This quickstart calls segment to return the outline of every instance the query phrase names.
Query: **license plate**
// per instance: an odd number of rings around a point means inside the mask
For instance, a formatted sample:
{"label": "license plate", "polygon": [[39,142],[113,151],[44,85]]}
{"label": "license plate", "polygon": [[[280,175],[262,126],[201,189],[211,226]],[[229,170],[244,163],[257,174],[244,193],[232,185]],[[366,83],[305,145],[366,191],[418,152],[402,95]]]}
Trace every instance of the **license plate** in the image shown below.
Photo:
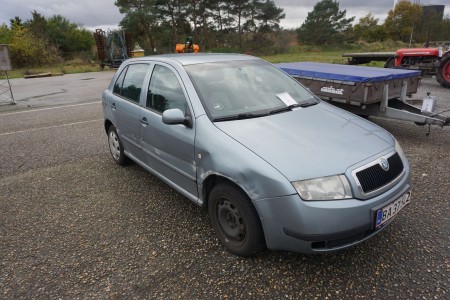
{"label": "license plate", "polygon": [[410,197],[411,193],[409,192],[403,195],[388,205],[376,211],[376,216],[375,227],[378,228],[380,227],[387,222],[397,215],[399,211],[403,209],[410,201]]}

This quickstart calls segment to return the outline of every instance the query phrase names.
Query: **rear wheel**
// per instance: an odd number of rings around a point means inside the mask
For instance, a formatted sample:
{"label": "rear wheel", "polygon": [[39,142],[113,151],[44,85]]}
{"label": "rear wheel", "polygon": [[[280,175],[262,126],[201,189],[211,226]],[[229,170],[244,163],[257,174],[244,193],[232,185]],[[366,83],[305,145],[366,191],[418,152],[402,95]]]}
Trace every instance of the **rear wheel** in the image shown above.
{"label": "rear wheel", "polygon": [[115,162],[120,165],[126,165],[128,162],[128,158],[125,156],[123,147],[117,133],[117,131],[114,125],[111,125],[108,129],[108,142],[111,155]]}
{"label": "rear wheel", "polygon": [[443,57],[437,69],[436,77],[438,82],[443,86],[447,88],[450,88],[450,53],[449,53]]}
{"label": "rear wheel", "polygon": [[256,210],[247,195],[237,187],[229,183],[221,183],[214,187],[210,194],[208,204],[208,210],[211,224],[220,242],[231,252],[238,255],[248,257],[256,254],[265,248],[265,241],[262,227]]}

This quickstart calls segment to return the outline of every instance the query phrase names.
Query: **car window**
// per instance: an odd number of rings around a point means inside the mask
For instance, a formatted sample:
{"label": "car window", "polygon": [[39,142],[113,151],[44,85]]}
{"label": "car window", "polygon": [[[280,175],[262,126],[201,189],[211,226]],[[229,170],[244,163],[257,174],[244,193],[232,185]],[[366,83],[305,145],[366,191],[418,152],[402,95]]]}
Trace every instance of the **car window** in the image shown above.
{"label": "car window", "polygon": [[115,84],[113,92],[120,95],[133,102],[138,103],[146,74],[149,67],[149,64],[132,64],[127,67],[127,69],[122,72]]}
{"label": "car window", "polygon": [[125,76],[126,72],[128,68],[127,66],[126,68],[124,68],[114,84],[113,93],[116,94],[120,95],[121,93],[123,82],[123,80]]}
{"label": "car window", "polygon": [[186,113],[186,99],[179,81],[175,74],[168,68],[160,65],[156,65],[152,74],[147,95],[146,107],[161,113],[168,109],[178,108],[184,113]]}

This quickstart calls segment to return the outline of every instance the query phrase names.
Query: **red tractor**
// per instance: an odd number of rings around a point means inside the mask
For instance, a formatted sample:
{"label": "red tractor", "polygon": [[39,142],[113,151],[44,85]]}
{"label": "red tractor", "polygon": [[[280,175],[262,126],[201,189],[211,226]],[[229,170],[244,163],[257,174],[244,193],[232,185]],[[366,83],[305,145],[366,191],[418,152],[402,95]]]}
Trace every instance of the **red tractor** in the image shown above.
{"label": "red tractor", "polygon": [[450,89],[450,49],[444,52],[441,47],[438,48],[420,48],[400,49],[395,52],[384,52],[362,53],[347,53],[342,55],[349,58],[348,63],[351,64],[363,64],[372,61],[385,61],[384,67],[389,68],[399,68],[415,70],[421,70],[423,75],[435,75],[438,82],[443,86]]}

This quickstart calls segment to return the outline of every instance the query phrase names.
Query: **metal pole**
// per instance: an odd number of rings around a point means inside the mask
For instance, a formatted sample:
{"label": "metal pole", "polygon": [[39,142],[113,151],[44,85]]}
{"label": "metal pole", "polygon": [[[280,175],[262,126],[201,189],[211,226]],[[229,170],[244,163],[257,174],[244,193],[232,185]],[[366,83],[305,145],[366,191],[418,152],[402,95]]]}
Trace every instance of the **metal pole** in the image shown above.
{"label": "metal pole", "polygon": [[414,29],[414,25],[413,23],[412,31],[411,32],[409,44],[409,48],[411,48],[413,37]]}
{"label": "metal pole", "polygon": [[10,82],[8,76],[6,69],[4,72],[5,72],[5,75],[8,83],[9,89],[11,95],[12,103],[10,104],[16,104],[13,94]]}

